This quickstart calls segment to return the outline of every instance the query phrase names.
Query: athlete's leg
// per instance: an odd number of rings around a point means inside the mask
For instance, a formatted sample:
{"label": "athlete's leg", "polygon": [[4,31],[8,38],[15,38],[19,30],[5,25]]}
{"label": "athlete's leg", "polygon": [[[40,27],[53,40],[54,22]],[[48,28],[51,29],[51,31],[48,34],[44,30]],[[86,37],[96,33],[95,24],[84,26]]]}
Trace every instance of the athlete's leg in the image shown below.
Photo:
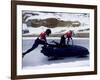
{"label": "athlete's leg", "polygon": [[24,58],[25,55],[33,50],[39,46],[37,45],[39,45],[37,40],[36,39],[32,47],[22,54]]}
{"label": "athlete's leg", "polygon": [[72,46],[73,44],[73,40],[71,36]]}
{"label": "athlete's leg", "polygon": [[68,38],[67,41],[67,45],[69,45],[70,38]]}

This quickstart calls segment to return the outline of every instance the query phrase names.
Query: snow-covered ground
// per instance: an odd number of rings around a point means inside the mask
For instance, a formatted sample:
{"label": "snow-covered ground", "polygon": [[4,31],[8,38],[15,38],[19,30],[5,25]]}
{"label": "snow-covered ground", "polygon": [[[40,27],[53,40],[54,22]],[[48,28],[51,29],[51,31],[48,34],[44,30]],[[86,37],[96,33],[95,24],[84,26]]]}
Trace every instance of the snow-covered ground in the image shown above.
{"label": "snow-covered ground", "polygon": [[[28,20],[37,19],[42,19],[51,18],[55,18],[66,21],[79,21],[83,24],[81,25],[88,24],[89,24],[89,17],[90,17],[89,13],[78,13],[64,12],[49,12],[35,11],[31,11],[27,10],[29,11],[25,10],[24,9],[23,14],[27,14],[24,16],[24,18],[27,17],[25,20],[27,23]],[[35,15],[32,15],[33,14]]]}
{"label": "snow-covered ground", "polygon": [[[79,32],[79,30],[84,30],[89,28],[86,26],[84,27],[74,27],[76,28],[72,27],[68,27],[70,28],[65,27],[61,27],[49,28],[50,30],[51,28],[52,34],[62,34],[70,30],[71,30],[75,33]],[[47,27],[42,26],[38,28],[29,27],[27,28],[26,29],[29,30],[29,33],[23,34],[24,35],[39,34],[41,32],[45,31],[47,28]],[[88,32],[89,34],[89,30],[87,31],[80,31],[83,32]],[[24,25],[25,27],[25,23]],[[25,28],[24,26],[24,30]]]}
{"label": "snow-covered ground", "polygon": [[[45,12],[39,11],[41,12],[37,11],[29,11],[25,10],[27,11],[23,11],[23,14],[26,14],[24,16],[25,22],[30,21],[28,20],[39,19],[40,20],[41,19],[54,18],[59,19],[65,21],[78,21],[82,24],[78,27],[74,27],[68,26],[70,27],[66,26],[68,27],[60,27],[60,26],[53,28],[49,28],[52,30],[52,34],[55,34],[58,33],[56,34],[60,33],[58,34],[64,33],[70,30],[74,30],[72,31],[76,32],[80,30],[84,30],[90,28],[90,14],[88,13],[73,13],[67,12],[69,13],[65,12]],[[45,30],[48,28],[41,25],[40,27],[36,28],[33,27],[35,26],[31,27],[33,26],[28,26],[24,23],[22,23],[23,25],[23,30],[29,30],[29,33],[25,34],[22,35],[38,34],[41,32],[45,31]],[[33,14],[35,15],[32,15]]]}
{"label": "snow-covered ground", "polygon": [[[78,58],[74,57],[66,58],[59,60],[55,60],[49,61],[47,57],[43,55],[40,51],[41,51],[41,46],[41,45],[37,47],[39,48],[37,48],[31,52],[29,53],[24,57],[22,61],[23,69],[27,69],[30,68],[34,69],[38,69],[45,68],[43,69],[48,68],[62,68],[67,67],[65,68],[74,67],[86,67],[90,65],[89,62],[89,57],[82,58]],[[87,38],[82,38],[84,39],[78,38],[74,38],[74,44],[80,45],[86,47],[89,51],[89,39]],[[30,46],[32,46],[34,42],[34,37],[33,39],[31,38],[23,38],[23,46],[22,44],[23,48],[23,52],[30,48],[32,47]],[[52,39],[53,40],[53,38],[50,39],[49,37],[48,41],[49,43]],[[54,41],[55,40],[59,42],[59,38],[56,39],[55,37]]]}

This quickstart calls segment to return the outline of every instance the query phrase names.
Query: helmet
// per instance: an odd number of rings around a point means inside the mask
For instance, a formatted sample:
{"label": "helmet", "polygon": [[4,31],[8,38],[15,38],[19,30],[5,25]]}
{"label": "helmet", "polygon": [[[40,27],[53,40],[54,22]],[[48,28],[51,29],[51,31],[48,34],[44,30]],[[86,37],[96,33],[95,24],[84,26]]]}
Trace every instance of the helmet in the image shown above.
{"label": "helmet", "polygon": [[51,34],[51,29],[47,29],[46,32],[47,35]]}

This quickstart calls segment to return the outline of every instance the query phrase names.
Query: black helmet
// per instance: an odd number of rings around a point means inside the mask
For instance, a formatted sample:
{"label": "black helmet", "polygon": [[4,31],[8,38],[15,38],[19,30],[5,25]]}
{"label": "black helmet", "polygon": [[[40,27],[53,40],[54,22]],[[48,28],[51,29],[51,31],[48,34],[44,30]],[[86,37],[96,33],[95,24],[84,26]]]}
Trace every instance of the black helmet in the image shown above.
{"label": "black helmet", "polygon": [[51,34],[51,29],[46,29],[46,33],[47,35]]}

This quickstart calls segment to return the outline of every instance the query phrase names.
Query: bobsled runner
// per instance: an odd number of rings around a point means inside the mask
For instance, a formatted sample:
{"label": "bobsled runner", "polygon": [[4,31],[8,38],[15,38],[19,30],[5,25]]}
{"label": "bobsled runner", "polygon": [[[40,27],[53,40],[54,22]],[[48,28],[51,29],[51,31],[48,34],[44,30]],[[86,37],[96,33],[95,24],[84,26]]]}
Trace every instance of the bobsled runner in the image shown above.
{"label": "bobsled runner", "polygon": [[84,47],[77,45],[67,45],[63,47],[54,47],[50,45],[46,46],[43,46],[41,52],[42,53],[46,56],[51,57],[57,57],[55,58],[60,57],[75,57],[73,56],[80,57],[87,56],[89,53],[88,49]]}

